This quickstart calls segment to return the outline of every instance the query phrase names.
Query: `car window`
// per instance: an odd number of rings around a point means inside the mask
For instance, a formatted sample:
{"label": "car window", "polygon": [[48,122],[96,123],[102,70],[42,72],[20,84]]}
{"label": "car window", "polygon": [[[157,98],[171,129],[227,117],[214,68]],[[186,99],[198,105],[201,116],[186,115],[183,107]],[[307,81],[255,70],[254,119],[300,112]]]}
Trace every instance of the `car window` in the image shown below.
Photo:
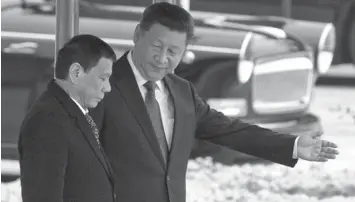
{"label": "car window", "polygon": [[87,0],[87,1],[95,3],[105,4],[114,5],[125,5],[136,6],[140,6],[145,7],[151,4],[152,4],[153,1],[151,0]]}

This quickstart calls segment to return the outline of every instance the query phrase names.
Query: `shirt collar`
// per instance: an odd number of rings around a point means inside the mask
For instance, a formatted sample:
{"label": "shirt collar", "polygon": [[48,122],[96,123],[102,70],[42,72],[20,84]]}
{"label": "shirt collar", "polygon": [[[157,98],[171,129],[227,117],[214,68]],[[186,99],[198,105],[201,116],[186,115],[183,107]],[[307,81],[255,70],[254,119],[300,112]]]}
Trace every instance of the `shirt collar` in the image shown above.
{"label": "shirt collar", "polygon": [[79,108],[82,112],[83,113],[85,114],[88,113],[88,109],[84,109],[79,103],[79,102],[75,100],[63,86],[64,85],[60,79],[56,79],[55,82],[60,88],[64,90],[71,99]]}
{"label": "shirt collar", "polygon": [[79,103],[80,102],[78,102],[73,98],[71,96],[69,97],[73,100],[83,113],[84,115],[88,113],[88,109],[84,109]]}
{"label": "shirt collar", "polygon": [[[139,87],[144,86],[144,85],[147,81],[140,73],[137,68],[134,64],[132,58],[132,51],[129,51],[128,55],[127,53],[127,59],[132,69],[134,75],[136,79],[137,83]],[[156,81],[158,88],[161,92],[164,88],[164,86],[162,80],[158,80],[160,81]]]}

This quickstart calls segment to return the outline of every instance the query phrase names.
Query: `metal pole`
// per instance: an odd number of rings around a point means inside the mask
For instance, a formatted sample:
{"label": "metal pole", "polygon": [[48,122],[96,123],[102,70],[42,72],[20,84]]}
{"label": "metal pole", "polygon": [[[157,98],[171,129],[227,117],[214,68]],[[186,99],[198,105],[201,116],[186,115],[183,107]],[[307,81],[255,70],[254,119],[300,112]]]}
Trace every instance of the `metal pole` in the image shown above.
{"label": "metal pole", "polygon": [[180,6],[186,10],[189,11],[190,9],[190,0],[153,0],[153,3],[162,2],[167,2],[173,4],[175,4]]}
{"label": "metal pole", "polygon": [[71,38],[79,33],[79,5],[78,0],[56,0],[56,31],[55,52],[55,59],[56,57],[58,52],[61,47]]}
{"label": "metal pole", "polygon": [[175,4],[176,0],[153,0],[153,3],[163,2],[167,2],[173,4]]}
{"label": "metal pole", "polygon": [[282,12],[282,16],[287,18],[291,18],[292,16],[291,17],[292,13],[292,0],[282,0],[281,6]]}

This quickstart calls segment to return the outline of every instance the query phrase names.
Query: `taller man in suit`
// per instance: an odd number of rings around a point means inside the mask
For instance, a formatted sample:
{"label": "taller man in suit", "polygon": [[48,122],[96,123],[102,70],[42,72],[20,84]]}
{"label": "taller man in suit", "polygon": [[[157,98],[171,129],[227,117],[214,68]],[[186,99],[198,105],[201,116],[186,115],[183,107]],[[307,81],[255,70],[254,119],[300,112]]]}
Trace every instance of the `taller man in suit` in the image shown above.
{"label": "taller man in suit", "polygon": [[319,136],[306,135],[298,138],[291,135],[281,134],[236,120],[231,120],[222,114],[210,108],[196,93],[193,86],[187,81],[173,74],[183,55],[187,45],[193,37],[194,24],[192,18],[188,12],[178,6],[167,3],[157,3],[148,7],[144,12],[140,22],[137,26],[134,35],[134,48],[122,56],[114,65],[111,80],[112,91],[108,93],[101,105],[92,112],[100,123],[103,146],[112,164],[116,179],[116,186],[117,201],[142,202],[185,202],[185,179],[188,160],[194,139],[197,138],[288,166],[294,166],[299,158],[314,161],[324,161],[330,158],[334,158],[337,152],[333,143],[320,140]]}
{"label": "taller man in suit", "polygon": [[98,130],[92,118],[87,113],[89,108],[94,108],[103,99],[105,94],[111,90],[109,79],[112,72],[112,65],[116,58],[115,54],[111,47],[99,38],[91,35],[79,35],[72,38],[58,53],[56,65],[56,79],[49,83],[47,89],[32,106],[25,118],[21,127],[18,145],[20,157],[21,181],[23,202],[111,202],[115,201],[113,172],[100,143]]}

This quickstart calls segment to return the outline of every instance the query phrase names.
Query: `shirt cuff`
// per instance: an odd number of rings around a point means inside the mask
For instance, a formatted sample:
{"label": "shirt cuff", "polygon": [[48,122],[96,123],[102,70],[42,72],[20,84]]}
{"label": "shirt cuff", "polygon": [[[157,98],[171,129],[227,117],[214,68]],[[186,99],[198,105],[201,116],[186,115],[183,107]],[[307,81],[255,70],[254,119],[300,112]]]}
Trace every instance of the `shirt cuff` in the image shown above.
{"label": "shirt cuff", "polygon": [[294,146],[293,149],[293,153],[292,158],[294,159],[298,159],[297,154],[297,149],[298,141],[300,137],[299,135],[295,140]]}

